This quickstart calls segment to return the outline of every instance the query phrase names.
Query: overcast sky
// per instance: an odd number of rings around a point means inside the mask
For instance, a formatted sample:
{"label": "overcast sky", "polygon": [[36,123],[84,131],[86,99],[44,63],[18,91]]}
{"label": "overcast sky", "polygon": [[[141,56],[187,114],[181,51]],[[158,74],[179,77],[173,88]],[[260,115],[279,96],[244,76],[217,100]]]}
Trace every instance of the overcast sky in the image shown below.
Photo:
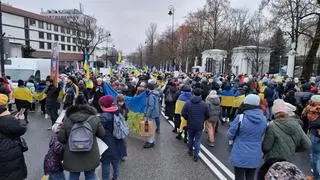
{"label": "overcast sky", "polygon": [[[117,49],[122,50],[126,54],[135,51],[139,43],[145,43],[145,30],[151,22],[158,23],[158,32],[163,32],[167,27],[171,25],[171,18],[168,14],[168,6],[172,4],[175,8],[175,19],[176,25],[183,23],[187,14],[203,7],[206,1],[207,0],[4,0],[1,2],[8,3],[13,6],[37,13],[40,13],[42,7],[44,10],[51,9],[64,9],[79,8],[80,1],[82,3],[85,13],[95,16],[98,20],[98,24],[104,27],[111,32],[112,39]],[[231,0],[231,7],[246,7],[254,11],[258,6],[260,0]]]}

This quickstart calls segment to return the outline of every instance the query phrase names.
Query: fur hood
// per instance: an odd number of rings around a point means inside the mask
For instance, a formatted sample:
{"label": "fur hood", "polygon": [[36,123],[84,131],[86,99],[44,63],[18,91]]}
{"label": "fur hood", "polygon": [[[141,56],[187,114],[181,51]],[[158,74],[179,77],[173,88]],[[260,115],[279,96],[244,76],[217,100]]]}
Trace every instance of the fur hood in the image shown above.
{"label": "fur hood", "polygon": [[66,117],[70,119],[71,121],[76,122],[81,122],[87,120],[89,116],[96,115],[97,115],[97,113],[96,109],[88,105],[76,105],[67,109],[66,113]]}

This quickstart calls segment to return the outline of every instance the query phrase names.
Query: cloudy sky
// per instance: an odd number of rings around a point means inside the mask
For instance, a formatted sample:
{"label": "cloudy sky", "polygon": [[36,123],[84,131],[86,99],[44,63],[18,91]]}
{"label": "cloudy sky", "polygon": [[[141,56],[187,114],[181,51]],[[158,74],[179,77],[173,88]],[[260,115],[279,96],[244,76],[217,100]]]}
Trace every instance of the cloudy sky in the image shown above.
{"label": "cloudy sky", "polygon": [[[151,22],[158,24],[158,32],[163,32],[167,27],[171,25],[171,18],[168,14],[168,6],[172,4],[175,8],[175,19],[176,25],[183,23],[186,16],[189,12],[193,12],[200,8],[205,4],[206,0],[2,0],[2,2],[7,3],[13,6],[37,13],[40,13],[41,9],[45,10],[50,9],[64,9],[79,8],[80,1],[82,3],[85,13],[96,17],[99,25],[103,26],[111,32],[112,39],[117,49],[123,50],[125,54],[132,52],[136,49],[139,43],[145,43],[145,30]],[[231,7],[246,7],[254,11],[258,6],[260,0],[231,0]]]}

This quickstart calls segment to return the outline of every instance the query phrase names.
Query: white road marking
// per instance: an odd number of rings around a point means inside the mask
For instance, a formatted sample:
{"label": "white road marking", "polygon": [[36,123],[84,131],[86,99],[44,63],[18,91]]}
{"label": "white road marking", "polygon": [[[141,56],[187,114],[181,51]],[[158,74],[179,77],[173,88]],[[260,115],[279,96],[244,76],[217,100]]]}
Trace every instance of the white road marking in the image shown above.
{"label": "white road marking", "polygon": [[[235,177],[233,173],[219,160],[204,146],[201,143],[200,147],[202,151],[203,150],[218,166],[233,180],[235,179]],[[200,152],[199,156],[207,165],[218,177],[220,179],[227,179],[226,177],[221,174],[221,173],[208,159]],[[173,127],[174,127],[174,123],[170,120],[168,120],[169,124]],[[167,119],[168,119],[165,115],[163,111],[161,111],[162,115]],[[184,137],[184,134],[181,135]]]}
{"label": "white road marking", "polygon": [[203,151],[219,166],[232,180],[236,179],[235,178],[235,176],[225,165],[210,152],[206,147],[201,144],[200,146]]}
{"label": "white road marking", "polygon": [[211,162],[209,162],[211,161],[207,159],[207,157],[200,152],[199,155],[199,156],[207,165],[220,180],[227,180],[227,179]]}

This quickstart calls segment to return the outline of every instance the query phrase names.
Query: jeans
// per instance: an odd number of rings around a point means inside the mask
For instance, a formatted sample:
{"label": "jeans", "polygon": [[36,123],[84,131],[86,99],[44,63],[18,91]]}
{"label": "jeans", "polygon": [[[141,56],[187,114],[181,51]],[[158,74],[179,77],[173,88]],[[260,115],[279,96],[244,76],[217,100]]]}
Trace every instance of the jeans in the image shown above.
{"label": "jeans", "polygon": [[[147,142],[150,143],[154,143],[155,139],[155,132],[154,135],[147,138]],[[154,129],[155,125],[156,127],[155,123],[156,123],[154,119],[150,119],[149,117],[149,121],[152,121],[153,123],[153,127],[153,131],[155,131],[155,127]]]}
{"label": "jeans", "polygon": [[60,172],[50,173],[49,172],[49,176],[48,180],[65,180],[65,176],[63,171],[58,171]]}
{"label": "jeans", "polygon": [[272,106],[267,106],[266,112],[266,116],[267,120],[271,120],[272,114]]}
{"label": "jeans", "polygon": [[231,111],[232,107],[221,106],[222,110],[222,117],[225,118],[229,118],[230,120],[231,115]]}
{"label": "jeans", "polygon": [[255,174],[256,169],[244,168],[234,167],[235,173],[235,180],[254,180]]}
{"label": "jeans", "polygon": [[188,142],[189,148],[189,152],[193,152],[193,154],[196,158],[197,157],[199,156],[201,140],[202,132],[202,130],[194,130],[188,129],[188,134],[189,138]]}
{"label": "jeans", "polygon": [[[90,170],[92,171],[85,171],[84,173],[85,177],[85,180],[96,180],[96,177],[95,170]],[[79,180],[79,177],[81,172],[70,172],[69,179],[70,180]]]}
{"label": "jeans", "polygon": [[316,135],[311,135],[312,148],[311,149],[311,163],[313,170],[313,175],[315,179],[320,179],[320,138],[315,136]]}
{"label": "jeans", "polygon": [[112,178],[115,179],[117,179],[119,177],[120,169],[120,159],[117,157],[109,157],[111,158],[106,158],[103,160],[102,161],[102,180],[109,180],[110,178],[110,165],[112,165],[113,169],[113,174]]}
{"label": "jeans", "polygon": [[159,118],[155,118],[156,128],[159,129],[160,129],[160,118],[158,117]]}

